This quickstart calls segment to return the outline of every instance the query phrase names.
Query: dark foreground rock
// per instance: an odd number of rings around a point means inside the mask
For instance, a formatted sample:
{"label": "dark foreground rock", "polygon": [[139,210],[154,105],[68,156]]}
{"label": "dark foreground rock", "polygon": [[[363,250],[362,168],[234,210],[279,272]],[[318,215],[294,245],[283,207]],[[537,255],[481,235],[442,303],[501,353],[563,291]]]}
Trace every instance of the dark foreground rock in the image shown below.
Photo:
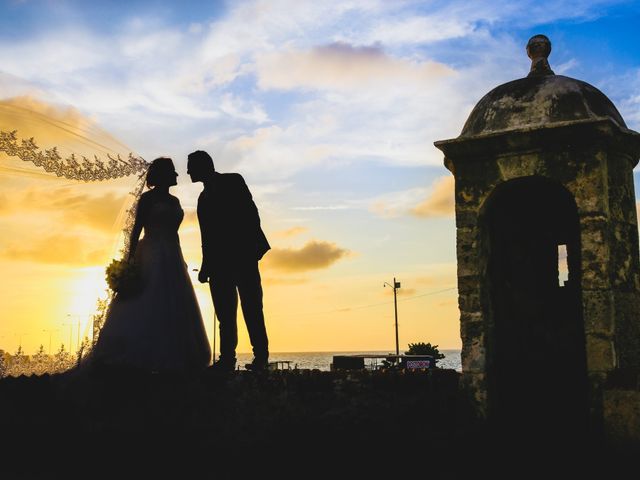
{"label": "dark foreground rock", "polygon": [[[346,478],[383,478],[418,474],[422,478],[468,478],[479,474],[481,478],[538,478],[533,472],[546,472],[545,478],[557,478],[550,474],[564,472],[560,479],[597,472],[607,453],[596,445],[582,445],[582,451],[541,439],[528,439],[525,431],[517,438],[502,438],[483,429],[473,419],[458,388],[459,374],[451,369],[426,372],[355,372],[275,371],[256,374],[240,371],[224,377],[206,371],[191,375],[147,374],[129,371],[86,371],[49,376],[0,379],[0,429],[3,443],[0,478],[192,478]],[[546,470],[553,459],[556,470]]]}

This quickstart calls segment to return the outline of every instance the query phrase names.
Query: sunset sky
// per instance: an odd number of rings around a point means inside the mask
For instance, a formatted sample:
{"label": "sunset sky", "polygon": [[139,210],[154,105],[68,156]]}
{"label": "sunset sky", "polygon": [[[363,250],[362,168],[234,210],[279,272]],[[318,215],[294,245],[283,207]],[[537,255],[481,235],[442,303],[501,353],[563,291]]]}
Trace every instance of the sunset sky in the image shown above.
{"label": "sunset sky", "polygon": [[[551,65],[556,73],[578,78],[598,87],[614,101],[630,129],[640,130],[640,1],[410,1],[394,0],[174,2],[156,1],[6,1],[0,2],[0,131],[18,130],[20,138],[35,137],[39,147],[103,158],[107,153],[136,154],[149,161],[158,156],[172,156],[180,175],[172,193],[179,197],[186,214],[179,233],[189,270],[200,267],[200,240],[194,211],[201,184],[191,184],[186,172],[186,155],[197,148],[209,151],[219,172],[241,172],[250,187],[272,248],[261,263],[267,324],[272,352],[395,350],[393,292],[382,284],[400,280],[398,312],[401,350],[410,342],[431,342],[443,349],[460,347],[456,284],[453,180],[432,142],[457,136],[475,103],[494,86],[527,75],[526,41],[534,34],[545,33],[552,41]],[[124,215],[136,177],[98,183],[81,183],[53,177],[22,161],[0,153],[0,348],[13,353],[20,343],[29,354],[40,346],[77,346],[77,335],[88,334],[88,321],[98,297],[104,296],[104,267],[117,256]],[[210,295],[191,272],[210,337],[214,321]],[[240,319],[240,351],[250,351],[246,330]]]}

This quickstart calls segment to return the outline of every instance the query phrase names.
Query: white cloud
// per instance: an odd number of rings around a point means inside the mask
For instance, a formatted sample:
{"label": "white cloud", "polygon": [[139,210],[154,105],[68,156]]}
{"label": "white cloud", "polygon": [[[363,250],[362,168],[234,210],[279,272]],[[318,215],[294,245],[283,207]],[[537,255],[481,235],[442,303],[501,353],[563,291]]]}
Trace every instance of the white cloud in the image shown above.
{"label": "white cloud", "polygon": [[367,204],[370,211],[383,218],[393,218],[407,214],[427,194],[427,190],[422,188],[411,189],[386,193],[367,200]]}
{"label": "white cloud", "polygon": [[617,92],[617,96],[620,100],[618,106],[623,117],[628,127],[636,131],[640,130],[640,92],[640,68],[625,76],[618,76],[611,80],[613,92]]}
{"label": "white cloud", "polygon": [[107,44],[90,33],[79,28],[74,30],[57,30],[20,42],[13,40],[9,43],[5,40],[3,47],[0,51],[0,61],[3,71],[30,80],[43,80],[47,83],[58,83],[65,78],[67,82],[74,83],[75,79],[73,75],[82,70],[87,71],[101,66],[109,56],[109,49]]}
{"label": "white cloud", "polygon": [[[278,231],[273,233],[273,237],[281,239],[284,238],[288,238],[297,236],[307,232],[309,227],[298,226],[294,226],[286,229]],[[0,212],[2,208],[2,196],[0,196]]]}
{"label": "white cloud", "polygon": [[334,243],[330,242],[315,240],[311,240],[300,248],[272,248],[265,257],[264,263],[267,269],[274,269],[289,272],[300,272],[312,270],[325,269],[338,261],[351,255],[350,251],[340,247]]}
{"label": "white cloud", "polygon": [[[493,86],[526,74],[528,62],[522,45],[509,36],[492,33],[491,25],[513,23],[532,25],[560,18],[586,18],[598,14],[598,8],[611,2],[581,1],[555,2],[553,10],[537,2],[448,2],[436,4],[408,1],[353,1],[301,2],[257,0],[230,4],[225,15],[209,23],[205,19],[187,26],[171,25],[154,16],[132,18],[105,35],[78,24],[68,28],[53,27],[25,40],[0,41],[0,95],[6,95],[17,84],[35,85],[56,101],[72,105],[121,134],[134,149],[164,152],[183,149],[205,137],[227,164],[265,175],[265,181],[283,180],[301,170],[323,163],[379,162],[396,165],[442,165],[442,154],[431,145],[434,140],[456,137],[473,105]],[[464,46],[448,52],[452,64],[443,63],[442,41],[464,38]],[[264,98],[274,90],[299,92],[275,107]],[[626,104],[632,119],[637,117],[637,101],[629,94]],[[573,67],[572,61],[557,66],[560,72]]]}
{"label": "white cloud", "polygon": [[535,25],[544,25],[560,19],[574,19],[591,20],[602,16],[607,6],[627,3],[626,0],[555,0],[551,8],[548,3],[531,0],[518,2],[496,2],[488,3],[493,21],[508,21],[515,27],[529,27]]}
{"label": "white cloud", "polygon": [[447,175],[436,178],[428,188],[417,188],[387,193],[367,201],[370,211],[384,218],[391,218],[406,215],[410,215],[421,218],[449,217],[454,215],[455,208],[454,189],[455,184],[453,175]]}
{"label": "white cloud", "polygon": [[258,83],[261,88],[290,89],[302,87],[342,91],[343,90],[384,89],[394,84],[409,85],[427,85],[444,77],[453,74],[453,70],[445,65],[432,61],[414,62],[388,56],[379,47],[355,47],[346,43],[339,42],[320,46],[307,51],[297,51],[275,52],[260,57],[257,61]]}
{"label": "white cloud", "polygon": [[352,206],[348,205],[317,205],[315,206],[306,206],[292,207],[293,210],[306,211],[328,211],[343,210],[347,210],[353,208]]}
{"label": "white cloud", "polygon": [[455,183],[453,175],[449,175],[440,177],[433,182],[430,193],[426,199],[411,209],[410,213],[418,217],[424,218],[443,217],[453,216],[455,212]]}
{"label": "white cloud", "polygon": [[615,72],[594,85],[610,98],[619,111],[626,123],[628,128],[636,131],[640,130],[640,89],[640,68],[636,68],[626,72]]}
{"label": "white cloud", "polygon": [[368,43],[380,43],[388,45],[425,44],[443,40],[462,37],[473,32],[474,28],[474,23],[472,19],[466,19],[462,16],[455,17],[438,14],[429,16],[412,16],[396,20],[392,19],[390,21],[377,23],[364,37]]}
{"label": "white cloud", "polygon": [[552,68],[556,74],[561,75],[567,75],[574,69],[579,66],[579,61],[574,58],[572,58],[567,61],[556,65]]}
{"label": "white cloud", "polygon": [[237,159],[239,169],[243,171],[250,171],[269,180],[286,178],[298,171],[320,162],[332,154],[333,150],[329,145],[323,144],[323,140],[316,135],[314,125],[302,122],[285,128],[274,126],[260,128],[248,135],[239,136],[228,144],[228,154]]}
{"label": "white cloud", "polygon": [[224,94],[221,99],[220,110],[229,115],[236,118],[249,120],[250,122],[259,124],[267,122],[269,119],[267,114],[263,108],[255,102],[247,101],[231,94]]}

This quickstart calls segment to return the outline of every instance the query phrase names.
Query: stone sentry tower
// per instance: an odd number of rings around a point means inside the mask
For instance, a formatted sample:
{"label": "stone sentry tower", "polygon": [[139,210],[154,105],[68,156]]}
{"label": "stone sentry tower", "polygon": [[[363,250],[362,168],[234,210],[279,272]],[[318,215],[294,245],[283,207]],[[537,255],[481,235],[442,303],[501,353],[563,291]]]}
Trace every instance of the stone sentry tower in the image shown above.
{"label": "stone sentry tower", "polygon": [[545,35],[535,35],[526,46],[532,62],[529,76],[498,86],[481,99],[471,113],[458,138],[434,142],[445,155],[445,164],[455,177],[458,279],[461,322],[463,383],[481,417],[502,420],[501,424],[528,422],[533,428],[597,433],[603,426],[603,386],[612,371],[640,368],[640,282],[638,228],[632,171],[640,156],[640,133],[629,130],[615,106],[602,92],[585,82],[554,74],[547,61],[552,45]]}

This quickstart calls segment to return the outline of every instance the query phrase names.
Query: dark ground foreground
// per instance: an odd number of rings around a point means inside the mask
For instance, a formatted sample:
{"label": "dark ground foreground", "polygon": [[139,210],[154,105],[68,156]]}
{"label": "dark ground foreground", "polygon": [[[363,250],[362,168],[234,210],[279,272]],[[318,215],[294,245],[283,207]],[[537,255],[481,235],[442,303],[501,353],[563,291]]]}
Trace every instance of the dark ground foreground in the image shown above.
{"label": "dark ground foreground", "polygon": [[[0,379],[0,479],[100,478],[173,479],[262,478],[429,479],[484,478],[580,478],[619,479],[631,456],[628,452],[609,451],[595,442],[553,442],[553,433],[533,439],[525,432],[497,435],[475,423],[458,389],[459,372],[438,369],[427,372],[361,372],[273,371],[260,374],[238,372],[222,377],[207,371],[192,375],[145,374],[131,371],[81,371],[49,376]],[[640,471],[634,462],[632,478]]]}

